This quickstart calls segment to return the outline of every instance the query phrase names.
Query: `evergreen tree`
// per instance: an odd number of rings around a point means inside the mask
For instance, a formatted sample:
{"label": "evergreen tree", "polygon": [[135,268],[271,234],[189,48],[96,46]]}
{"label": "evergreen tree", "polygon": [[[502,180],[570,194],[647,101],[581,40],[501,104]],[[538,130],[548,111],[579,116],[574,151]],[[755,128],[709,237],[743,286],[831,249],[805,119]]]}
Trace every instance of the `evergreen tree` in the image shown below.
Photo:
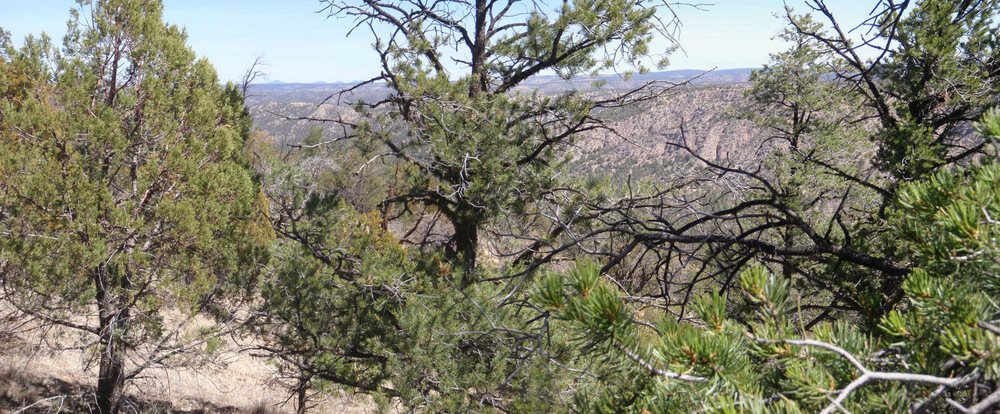
{"label": "evergreen tree", "polygon": [[[4,298],[23,312],[42,321],[77,329],[94,337],[92,352],[98,361],[97,412],[111,414],[121,410],[123,385],[150,367],[196,361],[196,354],[218,347],[217,336],[233,327],[228,305],[248,298],[254,292],[256,272],[271,230],[261,224],[260,190],[242,152],[252,123],[236,86],[220,87],[213,67],[186,46],[184,30],[161,22],[162,4],[157,0],[81,0],[82,12],[74,10],[62,50],[57,50],[47,37],[29,37],[21,49],[14,48],[4,36],[0,58],[0,253]],[[196,329],[191,324],[197,314],[217,316],[219,325]],[[179,310],[179,317],[166,318],[166,310]]]}
{"label": "evergreen tree", "polygon": [[[407,409],[440,412],[496,411],[547,412],[566,410],[562,395],[575,385],[576,375],[551,363],[573,366],[583,363],[567,346],[551,352],[543,343],[565,344],[565,337],[542,338],[545,319],[523,308],[526,291],[493,280],[508,278],[511,269],[477,263],[481,230],[493,219],[515,217],[557,185],[562,149],[581,132],[604,127],[596,115],[601,109],[627,105],[662,93],[667,86],[651,82],[600,101],[579,92],[547,95],[525,87],[528,78],[553,72],[567,79],[622,65],[636,70],[648,56],[654,35],[669,33],[673,19],[658,20],[671,10],[658,2],[584,1],[557,3],[486,0],[474,2],[325,2],[332,16],[352,18],[376,34],[375,48],[382,61],[382,73],[368,82],[385,82],[391,93],[381,101],[356,103],[363,120],[342,125],[361,154],[377,149],[357,167],[369,168],[379,160],[392,160],[385,170],[394,172],[389,195],[379,206],[380,216],[347,199],[346,189],[316,183],[317,171],[273,167],[267,190],[274,207],[273,225],[286,243],[264,289],[274,293],[262,306],[259,328],[270,341],[268,352],[321,387],[330,383],[375,395],[382,402],[394,401]],[[401,233],[445,231],[446,242],[425,237],[417,248],[402,247],[394,234],[371,226],[400,216],[417,224]],[[445,223],[421,221],[420,212],[443,216]]]}
{"label": "evergreen tree", "polygon": [[[578,354],[565,346],[552,354],[543,344],[540,328],[545,320],[516,306],[502,306],[503,283],[467,283],[462,267],[456,267],[437,250],[407,246],[383,227],[379,211],[361,212],[342,196],[340,187],[323,185],[327,171],[298,166],[295,154],[271,160],[265,188],[272,201],[274,228],[282,237],[263,289],[253,326],[261,342],[257,348],[277,363],[287,388],[297,396],[299,410],[304,411],[312,394],[338,388],[370,394],[385,408],[394,406],[416,411],[449,412],[483,411],[558,412],[566,410],[560,399],[576,378],[547,361],[550,356],[560,364],[579,365]],[[565,336],[545,337],[547,343],[566,343]],[[498,277],[500,270],[482,269],[484,277]]]}
{"label": "evergreen tree", "polygon": [[[643,315],[622,300],[619,288],[601,278],[598,266],[582,265],[572,272],[550,274],[536,285],[533,300],[553,312],[559,327],[577,333],[581,345],[592,353],[609,353],[606,364],[642,372],[626,389],[638,398],[622,399],[621,384],[599,382],[576,401],[580,410],[600,412],[668,412],[697,411],[729,413],[746,412],[945,412],[976,413],[993,412],[1000,401],[1000,331],[997,325],[998,254],[996,215],[1000,213],[1000,166],[992,156],[981,165],[944,169],[921,182],[904,185],[890,220],[892,232],[912,254],[914,269],[901,286],[905,296],[898,308],[879,318],[873,331],[846,318],[809,327],[803,325],[803,293],[793,288],[791,279],[771,273],[765,266],[751,266],[740,275],[738,293],[750,306],[736,308],[749,312],[732,319],[735,300],[716,290],[692,303],[693,317],[683,322],[667,314]],[[1000,136],[1000,112],[993,109],[979,126],[992,143]]]}
{"label": "evergreen tree", "polygon": [[650,1],[576,1],[551,4],[518,0],[461,2],[362,2],[325,0],[330,16],[355,19],[358,26],[370,27],[376,38],[374,46],[382,61],[381,74],[367,82],[385,82],[392,92],[383,101],[360,104],[358,109],[369,116],[364,123],[348,125],[355,136],[386,148],[383,154],[400,161],[404,187],[384,201],[388,204],[420,204],[432,207],[446,218],[452,229],[447,249],[449,258],[471,273],[475,268],[481,227],[500,214],[516,214],[526,202],[535,201],[543,190],[554,187],[555,171],[561,160],[558,151],[583,131],[604,127],[594,115],[600,108],[624,105],[663,91],[659,85],[648,85],[599,102],[574,92],[549,97],[522,87],[530,77],[554,72],[566,79],[616,67],[640,68],[646,58],[659,52],[650,50],[655,34],[668,35],[674,19],[661,16],[670,6]]}
{"label": "evergreen tree", "polygon": [[[656,265],[665,266],[658,291],[623,292],[602,273],[632,252],[622,250],[603,266],[581,266],[574,271],[549,275],[536,285],[532,301],[553,313],[553,328],[578,334],[580,349],[607,356],[603,365],[644,373],[629,384],[600,380],[584,391],[576,404],[579,410],[609,412],[992,412],[1000,401],[997,372],[996,281],[997,138],[1000,134],[997,79],[997,2],[883,2],[868,22],[876,34],[861,46],[880,50],[871,60],[862,60],[822,0],[808,3],[831,24],[827,30],[810,17],[787,13],[791,27],[782,37],[793,42],[791,50],[774,56],[772,63],[754,74],[742,114],[768,132],[762,153],[768,156],[758,169],[702,158],[718,188],[681,186],[657,204],[644,197],[604,210],[613,231],[632,235],[637,245],[666,256]],[[681,211],[671,215],[671,204],[680,202]]]}
{"label": "evergreen tree", "polygon": [[898,199],[898,189],[907,182],[924,179],[946,167],[967,165],[984,154],[992,141],[971,126],[1000,96],[1000,74],[997,69],[997,3],[927,0],[919,2],[881,2],[861,28],[869,29],[863,43],[855,45],[823,1],[810,1],[814,16],[785,11],[790,27],[781,37],[793,43],[790,50],[774,55],[771,62],[753,75],[746,105],[736,113],[755,122],[764,135],[755,154],[763,158],[761,162],[703,158],[683,140],[674,144],[706,166],[662,185],[654,193],[615,199],[593,209],[607,225],[600,233],[585,227],[572,236],[579,241],[589,234],[604,238],[609,234],[628,236],[632,241],[612,250],[604,269],[613,268],[633,257],[656,257],[657,284],[651,284],[641,296],[667,307],[681,318],[687,317],[691,299],[716,287],[735,290],[740,272],[752,263],[765,263],[792,280],[792,288],[805,292],[803,326],[811,327],[825,320],[854,317],[870,329],[876,328],[880,317],[894,309],[905,296],[901,286],[911,268],[908,255],[887,227],[887,219]]}

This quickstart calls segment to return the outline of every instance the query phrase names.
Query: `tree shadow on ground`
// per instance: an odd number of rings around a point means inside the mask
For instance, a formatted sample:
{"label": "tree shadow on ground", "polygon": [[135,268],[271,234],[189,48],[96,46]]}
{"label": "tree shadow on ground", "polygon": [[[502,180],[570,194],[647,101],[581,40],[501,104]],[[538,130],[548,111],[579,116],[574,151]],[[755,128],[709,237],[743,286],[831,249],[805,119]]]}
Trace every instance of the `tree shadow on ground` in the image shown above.
{"label": "tree shadow on ground", "polygon": [[[96,413],[94,386],[48,377],[41,377],[8,369],[0,378],[0,412],[24,414],[49,414],[54,413],[77,414],[87,414]],[[198,408],[185,408],[177,407],[171,402],[153,398],[144,398],[138,395],[126,395],[121,413],[134,414],[267,414],[275,411],[255,407],[250,411],[230,406],[217,406],[208,402],[198,401]]]}

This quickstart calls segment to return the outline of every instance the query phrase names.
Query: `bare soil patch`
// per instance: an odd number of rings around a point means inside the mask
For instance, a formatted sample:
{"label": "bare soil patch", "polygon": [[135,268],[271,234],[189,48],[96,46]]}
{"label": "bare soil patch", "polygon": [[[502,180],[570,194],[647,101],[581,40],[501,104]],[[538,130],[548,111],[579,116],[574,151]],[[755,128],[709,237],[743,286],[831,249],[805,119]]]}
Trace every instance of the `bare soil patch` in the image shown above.
{"label": "bare soil patch", "polygon": [[[283,390],[271,384],[275,369],[260,358],[253,357],[230,344],[221,356],[222,363],[196,369],[147,370],[143,377],[126,387],[127,398],[123,412],[141,414],[275,414],[294,413],[294,403]],[[18,332],[0,332],[0,413],[92,413],[93,409],[96,368],[84,350],[74,347],[78,342],[71,333],[23,329]],[[318,400],[309,413],[322,414],[356,414],[376,412],[375,406],[366,397],[342,394],[326,396]]]}

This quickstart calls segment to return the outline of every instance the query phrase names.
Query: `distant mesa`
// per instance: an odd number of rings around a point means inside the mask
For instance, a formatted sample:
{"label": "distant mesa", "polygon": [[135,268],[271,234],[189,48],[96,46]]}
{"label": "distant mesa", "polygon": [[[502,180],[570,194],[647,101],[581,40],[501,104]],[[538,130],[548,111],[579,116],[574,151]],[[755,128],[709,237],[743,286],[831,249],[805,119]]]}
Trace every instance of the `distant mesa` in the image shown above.
{"label": "distant mesa", "polygon": [[308,82],[287,82],[279,80],[273,80],[260,85],[275,85],[273,86],[282,85],[350,85],[360,83],[360,81],[354,81],[348,82],[338,81],[330,82],[326,81]]}
{"label": "distant mesa", "polygon": [[[633,75],[631,80],[661,80],[678,82],[697,77],[695,83],[721,83],[746,82],[750,74],[755,68],[732,68],[726,69],[703,70],[699,69],[683,69],[654,72]],[[278,80],[267,82],[256,86],[280,86],[302,88],[307,88],[311,86],[344,86],[358,84],[362,81],[347,81],[287,82]],[[536,75],[526,81],[525,85],[536,85],[554,82],[566,82],[555,75]],[[584,76],[575,78],[574,81],[582,81],[601,79],[612,81],[620,78],[620,74],[600,74],[595,78]]]}

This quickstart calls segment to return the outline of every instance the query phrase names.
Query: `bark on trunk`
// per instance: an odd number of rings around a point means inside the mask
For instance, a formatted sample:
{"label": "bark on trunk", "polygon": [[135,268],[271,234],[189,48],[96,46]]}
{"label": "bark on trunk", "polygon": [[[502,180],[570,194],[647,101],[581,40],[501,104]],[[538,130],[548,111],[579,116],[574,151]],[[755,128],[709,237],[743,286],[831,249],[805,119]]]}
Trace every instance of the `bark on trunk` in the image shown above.
{"label": "bark on trunk", "polygon": [[112,340],[111,346],[102,346],[103,350],[100,360],[99,376],[97,390],[97,397],[98,413],[103,414],[118,414],[121,407],[122,393],[124,383],[125,375],[122,356],[117,344]]}
{"label": "bark on trunk", "polygon": [[454,245],[456,255],[462,260],[465,270],[465,274],[468,275],[472,273],[476,266],[476,253],[478,249],[478,227],[476,223],[472,222],[465,223],[461,222],[456,222],[452,224],[455,226]]}
{"label": "bark on trunk", "polygon": [[94,280],[96,289],[100,323],[99,340],[100,348],[99,375],[96,394],[98,413],[103,414],[116,414],[120,411],[125,377],[123,346],[120,337],[122,328],[129,315],[128,309],[119,307],[118,302],[111,290],[111,279],[105,266],[101,266],[94,270]]}
{"label": "bark on trunk", "polygon": [[475,24],[474,38],[471,53],[471,71],[472,81],[470,85],[469,97],[475,97],[486,91],[487,79],[484,71],[486,54],[487,38],[487,20],[488,4],[487,0],[476,0]]}
{"label": "bark on trunk", "polygon": [[[785,280],[791,280],[794,274],[794,268],[790,263],[786,263],[792,259],[785,259],[786,262],[782,265],[782,269]],[[792,248],[794,245],[794,237],[792,233],[793,229],[786,229],[784,232],[784,248]]]}
{"label": "bark on trunk", "polygon": [[306,414],[308,399],[307,390],[308,392],[308,380],[304,378],[300,378],[297,390],[296,389],[297,395],[296,414]]}

